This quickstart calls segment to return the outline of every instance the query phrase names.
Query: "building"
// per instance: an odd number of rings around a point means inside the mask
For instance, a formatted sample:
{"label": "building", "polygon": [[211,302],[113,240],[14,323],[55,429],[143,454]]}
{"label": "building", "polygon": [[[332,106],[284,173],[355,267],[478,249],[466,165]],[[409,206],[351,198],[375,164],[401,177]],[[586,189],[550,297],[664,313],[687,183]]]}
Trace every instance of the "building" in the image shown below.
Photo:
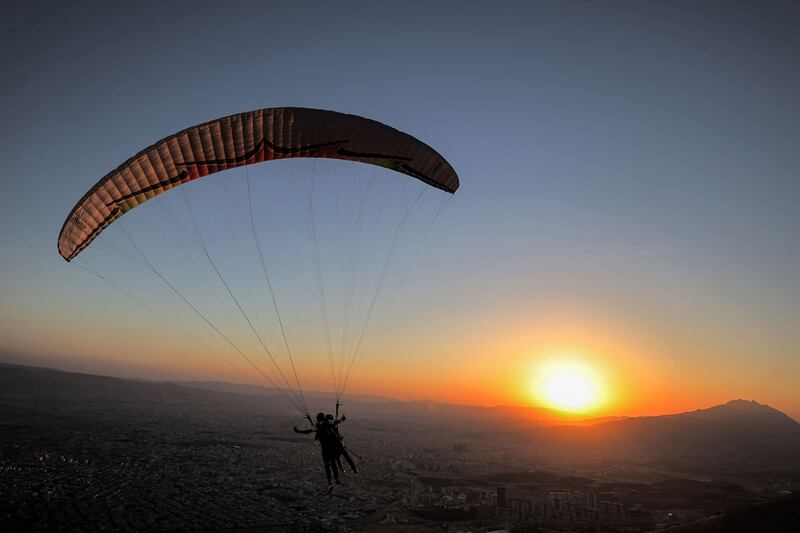
{"label": "building", "polygon": [[530,521],[533,517],[533,505],[531,500],[528,499],[509,497],[510,511],[510,519],[525,522]]}
{"label": "building", "polygon": [[496,499],[495,503],[498,508],[508,508],[507,494],[506,487],[496,487]]}
{"label": "building", "polygon": [[583,508],[590,511],[598,511],[598,503],[597,494],[592,490],[585,490],[583,493]]}
{"label": "building", "polygon": [[620,502],[601,501],[599,504],[599,510],[601,517],[607,520],[618,520],[624,518],[625,514],[624,505]]}

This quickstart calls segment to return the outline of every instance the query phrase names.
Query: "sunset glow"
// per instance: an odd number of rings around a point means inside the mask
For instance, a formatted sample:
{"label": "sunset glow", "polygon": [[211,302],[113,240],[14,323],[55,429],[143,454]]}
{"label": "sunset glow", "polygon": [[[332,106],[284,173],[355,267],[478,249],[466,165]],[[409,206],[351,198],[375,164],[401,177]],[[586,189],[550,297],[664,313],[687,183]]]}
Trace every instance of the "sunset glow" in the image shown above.
{"label": "sunset glow", "polygon": [[604,394],[597,373],[585,363],[567,359],[556,359],[543,364],[537,371],[533,386],[536,399],[547,407],[560,410],[580,413],[592,411],[602,405]]}

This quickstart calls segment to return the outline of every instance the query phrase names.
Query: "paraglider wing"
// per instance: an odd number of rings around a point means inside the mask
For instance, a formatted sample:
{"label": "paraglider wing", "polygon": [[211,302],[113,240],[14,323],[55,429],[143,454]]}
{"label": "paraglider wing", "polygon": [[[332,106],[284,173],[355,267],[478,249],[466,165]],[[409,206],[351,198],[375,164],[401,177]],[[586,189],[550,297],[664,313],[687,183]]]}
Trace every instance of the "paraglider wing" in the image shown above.
{"label": "paraglider wing", "polygon": [[102,230],[126,212],[161,193],[198,178],[228,169],[271,160],[299,157],[334,158],[376,165],[409,175],[437,188],[452,193],[459,187],[458,177],[450,164],[432,148],[413,137],[376,121],[352,115],[329,111],[300,108],[270,108],[229,116],[189,128],[166,138],[145,149],[106,175],[85,194],[73,209],[65,222],[58,239],[58,252],[69,262],[97,237]]}

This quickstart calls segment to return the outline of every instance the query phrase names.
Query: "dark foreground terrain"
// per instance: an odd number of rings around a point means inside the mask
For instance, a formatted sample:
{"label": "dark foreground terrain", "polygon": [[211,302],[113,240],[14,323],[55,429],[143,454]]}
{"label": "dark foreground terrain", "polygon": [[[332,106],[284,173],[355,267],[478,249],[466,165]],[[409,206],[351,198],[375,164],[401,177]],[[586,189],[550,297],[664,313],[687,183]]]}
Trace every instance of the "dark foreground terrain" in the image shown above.
{"label": "dark foreground terrain", "polygon": [[[311,437],[292,433],[291,426],[302,422],[270,394],[240,394],[0,364],[0,522],[3,531],[481,531],[502,530],[521,531],[636,532],[679,526],[675,531],[800,531],[800,502],[797,492],[800,474],[779,445],[761,457],[749,438],[746,459],[708,460],[704,450],[683,450],[666,458],[619,456],[601,449],[618,421],[582,428],[523,429],[511,431],[478,431],[471,417],[377,416],[376,403],[352,406],[342,430],[351,449],[360,456],[360,474],[344,473],[344,483],[327,496],[319,451]],[[744,408],[746,420],[761,420],[763,430],[793,446],[797,423],[757,404],[732,402],[722,413],[725,421]],[[561,455],[555,452],[566,435],[579,431],[586,443]],[[696,420],[718,415],[718,411],[695,412],[690,424],[697,433]],[[640,431],[628,418],[621,427],[628,432]],[[664,421],[650,418],[643,423],[662,427]],[[725,429],[716,424],[709,437]]]}

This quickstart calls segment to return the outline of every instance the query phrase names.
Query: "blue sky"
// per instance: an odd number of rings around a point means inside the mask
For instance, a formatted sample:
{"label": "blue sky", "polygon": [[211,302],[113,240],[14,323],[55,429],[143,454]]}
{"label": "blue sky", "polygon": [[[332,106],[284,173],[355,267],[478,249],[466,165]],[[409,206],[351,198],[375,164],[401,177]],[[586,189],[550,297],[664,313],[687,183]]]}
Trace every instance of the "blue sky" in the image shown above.
{"label": "blue sky", "polygon": [[[438,223],[410,290],[424,292],[432,302],[414,313],[400,301],[399,317],[410,336],[421,338],[449,365],[465,350],[440,332],[487,331],[500,338],[559,316],[573,324],[585,320],[631,332],[672,380],[692,373],[686,387],[703,388],[703,379],[736,396],[754,397],[800,415],[800,353],[800,208],[800,60],[799,11],[793,3],[631,2],[348,2],[341,3],[197,2],[12,2],[2,1],[2,85],[0,89],[0,229],[0,350],[14,360],[68,365],[79,352],[94,353],[91,370],[148,374],[130,357],[102,363],[117,341],[100,335],[64,343],[64,332],[93,326],[125,336],[106,306],[126,304],[97,289],[97,280],[63,261],[56,252],[56,236],[70,208],[101,176],[140,149],[182,128],[225,115],[263,107],[298,106],[331,109],[373,118],[415,135],[441,152],[457,169],[463,185]],[[485,348],[493,341],[472,339],[470,345]]]}

